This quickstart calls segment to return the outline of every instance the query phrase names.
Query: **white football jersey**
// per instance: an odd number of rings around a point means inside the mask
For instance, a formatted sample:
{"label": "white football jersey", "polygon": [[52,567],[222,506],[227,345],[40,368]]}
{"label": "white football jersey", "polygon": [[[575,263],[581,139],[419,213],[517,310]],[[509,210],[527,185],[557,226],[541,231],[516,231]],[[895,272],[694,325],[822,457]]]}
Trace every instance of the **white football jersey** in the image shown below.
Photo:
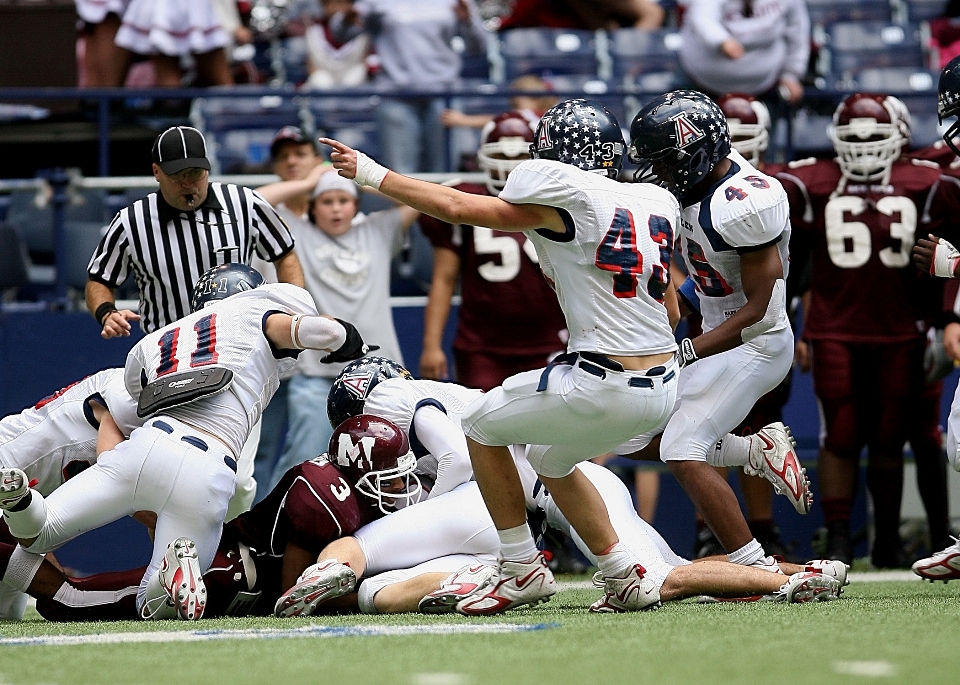
{"label": "white football jersey", "polygon": [[166,410],[164,414],[219,437],[238,455],[250,432],[279,386],[280,375],[295,365],[297,352],[292,350],[274,350],[263,330],[268,313],[318,315],[313,299],[307,291],[291,284],[278,283],[264,285],[212,303],[206,307],[146,336],[132,349],[127,358],[124,380],[130,395],[137,401],[143,387],[161,377],[207,367],[223,367],[233,372],[233,382],[226,391]]}
{"label": "white football jersey", "polygon": [[[123,369],[116,368],[101,371],[54,393],[21,412],[0,419],[0,466],[23,469],[30,481],[38,481],[34,487],[43,495],[48,495],[65,481],[97,461],[96,444],[99,425],[88,402],[93,399],[106,406],[104,397],[111,382],[122,381]],[[127,395],[124,408],[127,414],[134,403]]]}
{"label": "white football jersey", "polygon": [[[682,254],[690,277],[694,280],[700,301],[704,332],[714,329],[740,309],[747,301],[742,286],[739,254],[776,243],[779,249],[785,281],[788,271],[790,228],[788,198],[779,181],[759,171],[734,150],[728,156],[732,165],[727,175],[716,184],[708,197],[682,210],[682,221],[680,233]],[[772,330],[780,330],[788,324],[785,302],[780,319]]]}
{"label": "white football jersey", "polygon": [[417,409],[425,404],[441,405],[447,415],[459,428],[464,408],[474,400],[483,395],[482,391],[455,384],[428,380],[413,380],[401,378],[390,378],[377,384],[364,402],[364,413],[388,419],[409,435],[414,415]]}
{"label": "white football jersey", "polygon": [[676,345],[662,297],[668,283],[675,230],[679,223],[679,204],[672,194],[651,184],[623,184],[565,163],[547,160],[528,160],[513,169],[499,198],[515,204],[538,204],[557,208],[568,225],[565,236],[546,230],[525,232],[536,248],[542,271],[554,286],[570,332],[568,351],[587,351],[626,356],[636,356],[676,351]]}

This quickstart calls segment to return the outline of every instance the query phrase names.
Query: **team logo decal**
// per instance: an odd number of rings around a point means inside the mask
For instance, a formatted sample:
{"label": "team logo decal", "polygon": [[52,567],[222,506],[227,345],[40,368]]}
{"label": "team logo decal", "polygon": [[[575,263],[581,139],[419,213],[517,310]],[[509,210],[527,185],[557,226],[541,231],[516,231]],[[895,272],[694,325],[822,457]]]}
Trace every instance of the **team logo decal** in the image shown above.
{"label": "team logo decal", "polygon": [[361,399],[365,398],[370,384],[373,378],[374,373],[369,372],[365,373],[347,374],[341,379],[344,386],[353,394]]}
{"label": "team logo decal", "polygon": [[355,462],[362,468],[365,460],[368,468],[373,469],[372,454],[372,450],[375,445],[376,439],[372,436],[364,436],[355,444],[349,434],[343,433],[339,435],[339,440],[337,448],[337,464],[341,466],[349,466]]}
{"label": "team logo decal", "polygon": [[547,149],[554,147],[549,134],[549,121],[547,118],[543,118],[540,123],[538,133],[536,146],[538,150]]}
{"label": "team logo decal", "polygon": [[678,140],[678,147],[683,148],[705,137],[703,131],[695,125],[687,118],[686,114],[681,114],[675,119],[677,142]]}

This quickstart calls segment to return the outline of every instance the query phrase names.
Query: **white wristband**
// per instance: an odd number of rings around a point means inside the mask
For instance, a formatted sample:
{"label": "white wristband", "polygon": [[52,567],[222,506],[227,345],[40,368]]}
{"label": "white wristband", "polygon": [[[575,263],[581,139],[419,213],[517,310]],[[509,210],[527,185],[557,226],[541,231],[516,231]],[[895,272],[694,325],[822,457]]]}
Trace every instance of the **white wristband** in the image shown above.
{"label": "white wristband", "polygon": [[360,185],[364,185],[379,189],[389,170],[358,150],[357,153],[357,168],[355,177],[355,181]]}
{"label": "white wristband", "polygon": [[937,277],[953,278],[954,276],[957,264],[960,259],[960,252],[949,242],[940,238],[934,250],[934,255],[931,265],[931,273]]}

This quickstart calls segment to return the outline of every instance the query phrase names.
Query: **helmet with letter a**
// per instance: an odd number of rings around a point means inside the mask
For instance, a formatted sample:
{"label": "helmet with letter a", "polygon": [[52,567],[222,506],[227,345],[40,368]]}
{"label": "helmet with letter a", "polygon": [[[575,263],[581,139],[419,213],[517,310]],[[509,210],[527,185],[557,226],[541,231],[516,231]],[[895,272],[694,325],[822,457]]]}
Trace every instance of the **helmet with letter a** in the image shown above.
{"label": "helmet with letter a", "polygon": [[629,157],[638,167],[634,180],[654,183],[670,191],[679,198],[683,197],[721,161],[729,154],[731,148],[730,135],[725,115],[718,105],[701,92],[690,90],[677,90],[656,97],[639,111],[631,124]]}
{"label": "helmet with letter a", "polygon": [[943,134],[943,138],[947,145],[960,157],[960,151],[955,140],[960,134],[960,93],[960,56],[952,59],[941,71],[938,84],[938,116],[941,126],[946,118],[954,116],[958,117]]}
{"label": "helmet with letter a", "polygon": [[376,501],[378,508],[384,513],[388,513],[403,504],[417,501],[421,491],[420,481],[414,473],[417,461],[411,449],[406,435],[394,422],[375,416],[361,414],[347,419],[334,430],[329,443],[327,457],[353,484],[357,492]]}
{"label": "helmet with letter a", "polygon": [[899,99],[887,95],[856,93],[843,100],[835,111],[829,134],[838,156],[837,161],[843,174],[848,180],[861,182],[882,180],[887,176],[893,164],[910,141],[910,122],[908,110]]}
{"label": "helmet with letter a", "polygon": [[534,140],[529,149],[533,159],[548,159],[570,164],[582,170],[600,173],[615,179],[621,169],[625,145],[619,122],[603,105],[583,99],[571,99],[560,103],[546,111],[541,118],[534,135]]}
{"label": "helmet with letter a", "polygon": [[413,379],[412,374],[400,364],[384,357],[364,357],[348,364],[335,379],[327,398],[327,413],[331,426],[338,426],[350,417],[363,413],[365,400],[373,389],[382,381],[391,378],[400,378]]}
{"label": "helmet with letter a", "polygon": [[244,264],[236,263],[230,263],[214,267],[206,271],[195,284],[191,302],[192,311],[196,312],[205,307],[212,302],[224,299],[238,293],[253,289],[263,285],[264,281],[263,276],[255,269]]}
{"label": "helmet with letter a", "polygon": [[770,113],[766,105],[750,95],[741,93],[728,93],[719,98],[717,102],[727,121],[732,147],[754,165],[758,165],[769,144],[771,123]]}
{"label": "helmet with letter a", "polygon": [[530,146],[534,138],[534,132],[528,119],[518,112],[510,111],[498,115],[484,126],[481,132],[480,146],[477,154],[478,164],[485,174],[487,190],[496,196],[504,187],[508,174],[522,162],[530,158]]}

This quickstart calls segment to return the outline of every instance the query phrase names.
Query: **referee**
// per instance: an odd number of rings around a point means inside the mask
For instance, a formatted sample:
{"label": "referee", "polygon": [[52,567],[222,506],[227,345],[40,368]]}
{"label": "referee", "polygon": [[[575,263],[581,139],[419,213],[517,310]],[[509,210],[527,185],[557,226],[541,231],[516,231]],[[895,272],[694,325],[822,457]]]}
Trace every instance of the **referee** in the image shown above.
{"label": "referee", "polygon": [[[304,287],[304,278],[299,261],[293,251],[294,241],[286,224],[266,201],[253,190],[232,184],[210,182],[205,140],[200,132],[192,127],[172,127],[157,137],[152,150],[152,169],[160,189],[118,212],[89,262],[85,293],[87,307],[102,327],[102,338],[130,336],[130,321],[140,319],[142,328],[147,334],[189,314],[194,284],[206,270],[220,264],[238,262],[249,265],[255,253],[276,265],[278,280]],[[139,291],[140,315],[116,308],[113,293],[132,269]]]}

